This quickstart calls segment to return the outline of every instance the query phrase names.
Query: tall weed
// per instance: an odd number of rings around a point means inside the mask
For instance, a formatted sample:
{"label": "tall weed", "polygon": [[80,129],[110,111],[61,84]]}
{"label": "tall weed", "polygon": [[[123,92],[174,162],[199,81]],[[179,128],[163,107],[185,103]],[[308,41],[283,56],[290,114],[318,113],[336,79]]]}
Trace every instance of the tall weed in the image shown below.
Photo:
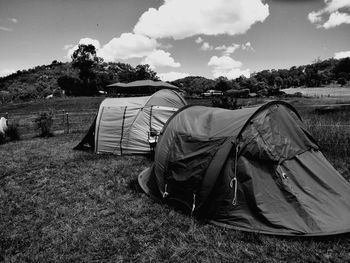
{"label": "tall weed", "polygon": [[21,138],[19,130],[19,125],[17,123],[13,123],[13,124],[8,125],[8,127],[5,133],[6,137],[11,141],[19,141]]}
{"label": "tall weed", "polygon": [[10,141],[19,141],[21,138],[18,126],[18,124],[14,123],[15,124],[10,124],[8,125],[6,130],[5,133],[0,133],[0,144],[3,144]]}
{"label": "tall weed", "polygon": [[40,132],[39,136],[42,137],[52,137],[53,135],[52,129],[53,121],[53,112],[51,111],[47,112],[44,112],[39,115],[34,121],[36,125],[37,128]]}
{"label": "tall weed", "polygon": [[5,138],[5,135],[2,133],[0,133],[0,145],[5,143],[6,142]]}
{"label": "tall weed", "polygon": [[342,158],[350,157],[350,112],[348,111],[333,112],[325,114],[320,115],[314,112],[310,111],[303,115],[304,122],[310,132],[317,141],[322,151],[335,157]]}

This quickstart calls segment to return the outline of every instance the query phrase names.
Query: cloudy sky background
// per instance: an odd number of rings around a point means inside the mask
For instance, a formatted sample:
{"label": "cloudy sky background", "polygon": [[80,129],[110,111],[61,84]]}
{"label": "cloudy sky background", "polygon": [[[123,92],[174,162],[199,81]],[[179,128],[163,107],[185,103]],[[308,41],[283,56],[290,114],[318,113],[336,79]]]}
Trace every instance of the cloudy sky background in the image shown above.
{"label": "cloudy sky background", "polygon": [[161,0],[0,0],[0,77],[22,69],[27,69],[38,65],[49,64],[54,60],[65,62],[71,60],[70,56],[79,43],[92,44],[97,48],[99,56],[108,61],[129,63],[134,66],[147,63],[165,80],[172,80],[189,75],[213,78],[225,76],[231,79],[265,69],[279,69],[312,63],[315,59],[339,58],[350,56],[350,0]]}

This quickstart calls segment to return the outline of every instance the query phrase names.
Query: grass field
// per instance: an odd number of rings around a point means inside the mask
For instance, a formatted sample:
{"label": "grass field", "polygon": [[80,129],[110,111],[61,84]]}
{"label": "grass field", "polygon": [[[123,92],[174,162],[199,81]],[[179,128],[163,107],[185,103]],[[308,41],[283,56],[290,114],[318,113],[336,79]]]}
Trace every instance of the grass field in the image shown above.
{"label": "grass field", "polygon": [[10,104],[0,105],[0,113],[3,114],[7,112],[10,116],[13,115],[24,115],[36,113],[43,111],[51,110],[55,112],[62,112],[62,110],[68,111],[86,111],[97,110],[99,105],[104,98],[105,97],[69,97],[67,98],[56,98],[49,100],[44,100],[46,99],[31,102],[17,103]]}
{"label": "grass field", "polygon": [[288,94],[293,94],[299,92],[303,94],[304,96],[317,97],[336,97],[340,98],[345,97],[349,97],[350,95],[350,88],[349,86],[345,87],[341,87],[338,85],[333,85],[335,86],[326,87],[322,87],[304,88],[300,87],[296,88],[292,88],[284,89],[282,91]]}
{"label": "grass field", "polygon": [[[137,175],[152,162],[145,156],[127,156],[97,155],[71,150],[82,139],[83,133],[59,135],[48,139],[34,138],[0,145],[0,262],[200,262],[350,262],[350,234],[324,238],[285,238],[247,233],[222,228],[201,222],[167,207],[155,203],[140,191],[136,181]],[[350,113],[346,112],[322,115],[317,115],[311,110],[303,110],[302,117],[319,143],[326,156],[341,174],[350,182],[349,129],[342,125],[349,125]],[[84,103],[76,103],[72,102],[58,102],[67,105],[80,105],[84,109]],[[89,107],[95,107],[93,102],[89,101]],[[23,108],[23,112],[30,112]]]}

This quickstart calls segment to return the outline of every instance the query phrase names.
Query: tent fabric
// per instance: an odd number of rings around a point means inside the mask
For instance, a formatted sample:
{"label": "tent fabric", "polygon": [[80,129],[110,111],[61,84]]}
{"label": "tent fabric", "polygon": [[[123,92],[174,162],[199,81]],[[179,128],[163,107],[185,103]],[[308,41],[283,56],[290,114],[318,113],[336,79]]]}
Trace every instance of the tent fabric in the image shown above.
{"label": "tent fabric", "polygon": [[154,164],[139,175],[139,183],[146,193],[159,202],[175,204],[197,216],[202,217],[215,224],[239,230],[279,235],[316,236],[350,232],[350,185],[332,166],[320,151],[315,141],[306,129],[296,110],[290,105],[284,102],[274,101],[259,107],[246,108],[233,111],[199,106],[186,107],[176,113],[165,125],[156,149]]}
{"label": "tent fabric", "polygon": [[95,120],[83,140],[74,148],[79,150],[92,149],[97,153],[111,153],[119,155],[126,154],[146,154],[150,152],[150,146],[148,141],[150,132],[155,131],[159,133],[168,119],[180,108],[186,105],[186,102],[182,96],[173,90],[162,89],[151,96],[145,97],[108,98],[100,104],[98,113]]}
{"label": "tent fabric", "polygon": [[7,129],[7,119],[3,117],[1,117],[0,120],[0,133],[3,134],[4,134]]}
{"label": "tent fabric", "polygon": [[79,144],[75,147],[73,148],[76,150],[90,151],[94,151],[95,147],[95,141],[94,136],[96,125],[96,120],[97,116],[95,116],[94,120],[91,125],[87,133]]}
{"label": "tent fabric", "polygon": [[122,83],[120,82],[109,85],[106,87],[110,90],[115,89],[113,93],[119,93],[138,94],[143,94],[152,93],[162,89],[168,89],[177,91],[181,90],[177,87],[173,85],[166,82],[161,81],[145,80],[138,80],[140,81],[136,81],[128,83]]}

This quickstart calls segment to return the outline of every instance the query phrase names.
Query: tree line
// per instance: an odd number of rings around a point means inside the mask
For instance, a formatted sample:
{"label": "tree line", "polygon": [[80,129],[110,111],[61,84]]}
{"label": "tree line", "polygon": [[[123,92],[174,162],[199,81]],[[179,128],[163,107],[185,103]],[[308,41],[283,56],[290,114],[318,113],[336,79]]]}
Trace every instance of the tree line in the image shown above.
{"label": "tree line", "polygon": [[318,60],[311,64],[298,67],[294,66],[289,69],[269,70],[265,70],[258,72],[252,74],[249,78],[242,76],[236,79],[230,80],[225,77],[220,77],[214,80],[210,80],[199,76],[191,76],[171,82],[173,84],[183,88],[187,93],[192,95],[199,94],[211,89],[219,90],[225,92],[229,91],[233,92],[236,90],[249,90],[250,93],[255,93],[259,96],[268,96],[281,94],[281,90],[288,88],[293,88],[302,86],[309,87],[319,87],[328,85],[332,83],[342,85],[346,85],[350,80],[350,57],[338,60],[336,59],[330,59],[322,61]]}
{"label": "tree line", "polygon": [[[138,65],[134,67],[127,63],[115,62],[105,62],[97,56],[96,50],[93,45],[79,45],[77,50],[73,53],[71,62],[63,63],[55,60],[49,65],[38,66],[32,69],[19,71],[8,76],[0,78],[0,103],[5,103],[13,101],[26,101],[43,98],[49,95],[60,96],[64,93],[69,96],[93,96],[98,95],[99,91],[103,91],[107,85],[117,82],[127,83],[132,81],[149,79],[154,80],[160,80],[156,72],[148,65]],[[350,80],[350,57],[342,59],[329,59],[322,61],[318,59],[311,64],[300,66],[294,66],[289,69],[267,70],[253,73],[249,78],[242,76],[232,80],[222,77],[215,79],[209,79],[199,76],[190,76],[171,82],[185,91],[188,95],[197,96],[210,89],[233,93],[237,91],[244,93],[254,93],[258,96],[280,95],[282,89],[304,86],[309,87],[318,87],[336,83],[340,85],[346,85]]]}

